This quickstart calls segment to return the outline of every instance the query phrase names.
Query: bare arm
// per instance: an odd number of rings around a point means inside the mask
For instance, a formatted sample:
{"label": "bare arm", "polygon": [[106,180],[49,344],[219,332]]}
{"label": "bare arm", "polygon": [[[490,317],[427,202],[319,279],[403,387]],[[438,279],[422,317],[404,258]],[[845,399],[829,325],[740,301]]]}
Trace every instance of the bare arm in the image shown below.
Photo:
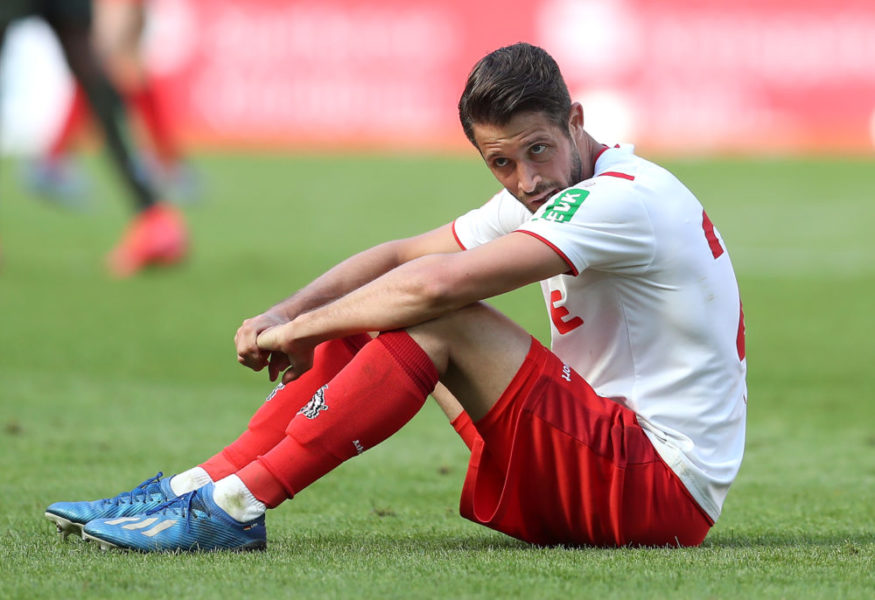
{"label": "bare arm", "polygon": [[261,348],[286,356],[283,366],[294,365],[283,379],[290,380],[310,368],[313,347],[325,340],[366,331],[382,331],[407,327],[429,320],[477,301],[568,271],[568,264],[545,243],[523,233],[512,233],[479,247],[460,253],[427,255],[405,263],[338,299],[311,311],[300,314],[286,324],[266,330],[256,341]]}
{"label": "bare arm", "polygon": [[[432,253],[448,253],[460,250],[452,233],[452,225],[447,225],[414,237],[384,243],[357,254],[340,263],[288,298],[260,314],[245,320],[238,329],[234,338],[237,351],[238,362],[258,371],[268,364],[270,353],[258,348],[256,341],[258,334],[268,328],[287,323],[303,313],[324,305],[347,294],[410,260]],[[272,379],[276,375],[272,367]]]}

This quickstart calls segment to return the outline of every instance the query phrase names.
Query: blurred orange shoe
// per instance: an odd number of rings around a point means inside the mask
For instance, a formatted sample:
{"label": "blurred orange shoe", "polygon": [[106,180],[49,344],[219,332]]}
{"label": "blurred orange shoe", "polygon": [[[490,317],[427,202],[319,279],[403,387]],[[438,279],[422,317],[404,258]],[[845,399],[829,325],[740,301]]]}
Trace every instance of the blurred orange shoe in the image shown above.
{"label": "blurred orange shoe", "polygon": [[151,265],[166,265],[178,263],[185,258],[188,246],[188,236],[182,215],[176,208],[159,202],[137,215],[128,227],[118,245],[108,254],[107,261],[110,272],[117,277],[128,277]]}

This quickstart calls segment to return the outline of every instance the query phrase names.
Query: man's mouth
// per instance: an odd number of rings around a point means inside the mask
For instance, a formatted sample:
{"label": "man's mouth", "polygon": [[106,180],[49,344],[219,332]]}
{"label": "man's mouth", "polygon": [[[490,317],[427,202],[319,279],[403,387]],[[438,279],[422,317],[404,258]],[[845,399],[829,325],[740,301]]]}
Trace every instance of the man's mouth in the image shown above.
{"label": "man's mouth", "polygon": [[551,189],[544,193],[529,199],[527,203],[535,209],[536,209],[543,205],[543,204],[557,192]]}

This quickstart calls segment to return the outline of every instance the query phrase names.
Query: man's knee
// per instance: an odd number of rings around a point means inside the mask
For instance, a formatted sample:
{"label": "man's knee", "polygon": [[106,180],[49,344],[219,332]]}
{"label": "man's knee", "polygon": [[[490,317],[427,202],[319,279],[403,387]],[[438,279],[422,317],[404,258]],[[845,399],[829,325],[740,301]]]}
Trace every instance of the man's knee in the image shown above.
{"label": "man's knee", "polygon": [[486,303],[478,302],[418,325],[408,328],[408,332],[431,358],[440,373],[445,373],[449,366],[475,362],[482,363],[483,356],[500,361],[503,355],[515,362],[519,355],[526,355],[532,338],[528,332],[504,315]]}
{"label": "man's knee", "polygon": [[408,329],[409,335],[429,356],[441,377],[441,380],[474,420],[484,416],[511,381],[525,359],[531,345],[531,335],[497,310],[484,303],[476,303]]}
{"label": "man's knee", "polygon": [[439,372],[444,373],[453,348],[457,348],[461,345],[469,342],[471,328],[483,326],[484,322],[490,319],[490,311],[485,304],[478,302],[417,325],[411,327],[407,329],[408,334],[415,340],[432,359]]}

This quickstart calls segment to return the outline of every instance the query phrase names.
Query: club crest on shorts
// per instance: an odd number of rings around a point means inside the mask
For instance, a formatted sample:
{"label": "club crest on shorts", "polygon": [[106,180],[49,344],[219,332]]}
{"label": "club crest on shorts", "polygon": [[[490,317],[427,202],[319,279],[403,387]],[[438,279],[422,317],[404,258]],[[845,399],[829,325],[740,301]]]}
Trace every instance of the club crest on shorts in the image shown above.
{"label": "club crest on shorts", "polygon": [[297,412],[300,414],[311,420],[316,418],[320,412],[328,409],[328,408],[324,401],[324,393],[328,386],[327,384],[321,387],[314,395],[310,401],[302,408]]}

